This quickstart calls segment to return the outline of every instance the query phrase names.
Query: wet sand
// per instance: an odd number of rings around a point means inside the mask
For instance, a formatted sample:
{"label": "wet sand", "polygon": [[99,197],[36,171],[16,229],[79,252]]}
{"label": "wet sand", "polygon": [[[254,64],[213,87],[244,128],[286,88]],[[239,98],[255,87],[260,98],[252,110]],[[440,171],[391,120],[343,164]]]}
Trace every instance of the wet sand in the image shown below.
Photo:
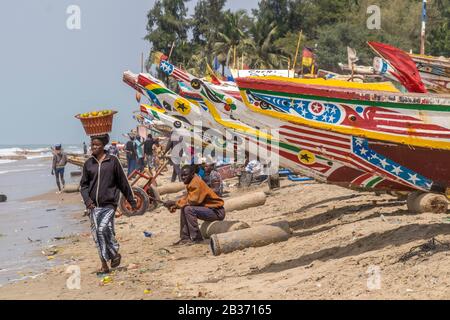
{"label": "wet sand", "polygon": [[[281,189],[273,192],[264,206],[228,213],[226,219],[244,221],[252,225],[262,224],[288,219],[294,235],[287,241],[258,248],[251,248],[213,257],[206,240],[204,244],[177,247],[171,245],[179,237],[179,213],[171,214],[163,207],[139,217],[121,217],[116,220],[116,233],[121,245],[122,265],[111,274],[112,282],[103,284],[95,272],[99,266],[98,255],[89,232],[70,238],[55,257],[58,261],[65,261],[66,265],[56,266],[41,276],[0,288],[0,299],[446,299],[450,298],[450,252],[447,247],[438,245],[436,250],[412,257],[404,262],[398,260],[414,247],[424,244],[434,237],[441,242],[450,242],[450,226],[447,215],[433,214],[409,214],[405,203],[391,196],[357,192],[335,186],[313,183],[299,183],[283,180]],[[70,275],[66,271],[70,265],[80,266],[81,274],[81,289],[69,290],[65,284]],[[247,192],[259,189],[268,191],[266,185],[252,188]],[[144,237],[143,231],[151,231],[154,235],[150,238]],[[234,194],[244,193],[231,188]]]}
{"label": "wet sand", "polygon": [[[0,167],[0,191],[8,196],[8,201],[0,204],[0,286],[10,281],[16,281],[30,276],[34,276],[55,265],[56,261],[52,260],[41,254],[42,250],[50,246],[57,246],[61,243],[58,239],[87,229],[80,222],[79,215],[74,217],[73,212],[79,213],[82,206],[80,195],[74,194],[56,194],[55,178],[50,174],[51,162],[43,157],[3,164]],[[67,168],[66,179],[67,183],[77,183],[68,174],[76,168],[70,165]]]}

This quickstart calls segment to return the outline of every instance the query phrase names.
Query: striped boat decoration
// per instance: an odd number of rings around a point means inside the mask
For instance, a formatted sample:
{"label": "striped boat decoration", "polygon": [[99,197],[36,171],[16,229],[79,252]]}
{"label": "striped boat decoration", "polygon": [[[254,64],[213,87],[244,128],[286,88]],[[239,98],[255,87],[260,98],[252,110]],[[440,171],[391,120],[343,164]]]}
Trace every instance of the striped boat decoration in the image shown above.
{"label": "striped boat decoration", "polygon": [[430,191],[433,184],[431,180],[385,157],[370,149],[367,139],[359,138],[351,136],[329,133],[316,129],[301,127],[301,128],[290,125],[283,125],[281,134],[290,137],[287,140],[292,143],[312,152],[316,152],[357,169],[370,173],[371,172],[413,188],[425,191]]}

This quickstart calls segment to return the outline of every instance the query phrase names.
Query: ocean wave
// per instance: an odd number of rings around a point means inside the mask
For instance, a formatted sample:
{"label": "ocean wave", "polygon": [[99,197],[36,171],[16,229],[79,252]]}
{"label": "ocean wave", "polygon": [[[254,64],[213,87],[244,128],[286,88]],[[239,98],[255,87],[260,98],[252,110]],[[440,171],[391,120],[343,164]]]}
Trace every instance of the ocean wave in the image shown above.
{"label": "ocean wave", "polygon": [[17,148],[3,148],[5,149],[0,149],[0,156],[10,156],[17,155],[17,152],[20,152],[24,150],[25,149]]}
{"label": "ocean wave", "polygon": [[0,164],[5,164],[15,162],[18,160],[8,160],[0,159]]}
{"label": "ocean wave", "polygon": [[[25,147],[8,147],[6,148],[0,148],[0,164],[7,163],[14,161],[21,160],[29,160],[43,158],[52,157],[53,155],[52,151],[50,147],[38,147],[34,148],[30,147],[29,148]],[[73,153],[82,153],[82,149],[78,146],[74,145],[69,145],[65,147],[63,145],[63,149]]]}

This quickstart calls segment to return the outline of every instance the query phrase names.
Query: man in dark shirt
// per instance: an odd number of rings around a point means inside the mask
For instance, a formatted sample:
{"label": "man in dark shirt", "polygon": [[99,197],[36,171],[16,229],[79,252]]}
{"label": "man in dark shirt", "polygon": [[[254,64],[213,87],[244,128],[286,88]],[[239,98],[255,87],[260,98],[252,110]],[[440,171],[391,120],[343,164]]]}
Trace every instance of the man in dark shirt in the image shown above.
{"label": "man in dark shirt", "polygon": [[128,177],[136,168],[137,164],[137,153],[136,146],[134,142],[135,138],[134,136],[130,135],[130,139],[126,144],[125,149],[127,161],[127,165],[128,169],[127,173]]}
{"label": "man in dark shirt", "polygon": [[148,134],[146,141],[144,143],[144,152],[148,168],[149,168],[149,170],[153,168],[153,150],[154,140],[151,134]]}

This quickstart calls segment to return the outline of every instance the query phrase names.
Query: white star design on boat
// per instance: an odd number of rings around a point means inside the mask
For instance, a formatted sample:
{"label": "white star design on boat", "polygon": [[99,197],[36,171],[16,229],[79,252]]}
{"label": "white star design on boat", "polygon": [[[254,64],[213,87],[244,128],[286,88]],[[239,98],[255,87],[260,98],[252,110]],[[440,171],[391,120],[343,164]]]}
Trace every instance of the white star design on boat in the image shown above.
{"label": "white star design on boat", "polygon": [[425,184],[428,189],[431,189],[432,185],[432,182],[428,182],[426,183]]}
{"label": "white star design on boat", "polygon": [[408,173],[409,177],[408,180],[409,180],[414,184],[416,184],[417,181],[420,181],[420,178],[417,177],[417,174],[411,175],[413,174]]}
{"label": "white star design on boat", "polygon": [[314,116],[313,114],[312,118],[313,120],[317,120],[317,116]]}
{"label": "white star design on boat", "polygon": [[325,113],[322,117],[322,120],[327,121],[328,121],[328,117]]}
{"label": "white star design on boat", "polygon": [[300,101],[298,102],[297,103],[297,107],[302,108],[304,107],[304,103]]}
{"label": "white star design on boat", "polygon": [[291,100],[290,105],[289,104],[290,108],[294,108],[295,104],[294,100]]}
{"label": "white star design on boat", "polygon": [[360,153],[363,155],[367,155],[365,154],[369,151],[363,147],[360,149]]}
{"label": "white star design on boat", "polygon": [[391,172],[397,175],[398,177],[403,171],[402,169],[401,171],[401,166],[395,167],[397,166],[393,166],[393,168],[394,168]]}
{"label": "white star design on boat", "polygon": [[307,112],[305,112],[307,111],[303,109],[301,112],[301,115],[304,117],[306,117]]}
{"label": "white star design on boat", "polygon": [[379,159],[380,163],[383,167],[384,169],[390,164],[385,160],[387,159]]}
{"label": "white star design on boat", "polygon": [[364,139],[360,138],[357,138],[355,139],[356,145],[361,146],[362,146],[363,142],[364,144]]}
{"label": "white star design on boat", "polygon": [[369,157],[371,160],[378,159],[378,158],[377,154],[372,154],[371,157]]}
{"label": "white star design on boat", "polygon": [[335,119],[333,115],[330,115],[329,117],[329,121],[330,123],[334,122]]}
{"label": "white star design on boat", "polygon": [[331,107],[331,113],[333,114],[337,113],[335,112],[337,111],[335,106]]}
{"label": "white star design on boat", "polygon": [[168,64],[164,62],[163,62],[161,67],[164,72],[170,72],[171,70],[171,66]]}

